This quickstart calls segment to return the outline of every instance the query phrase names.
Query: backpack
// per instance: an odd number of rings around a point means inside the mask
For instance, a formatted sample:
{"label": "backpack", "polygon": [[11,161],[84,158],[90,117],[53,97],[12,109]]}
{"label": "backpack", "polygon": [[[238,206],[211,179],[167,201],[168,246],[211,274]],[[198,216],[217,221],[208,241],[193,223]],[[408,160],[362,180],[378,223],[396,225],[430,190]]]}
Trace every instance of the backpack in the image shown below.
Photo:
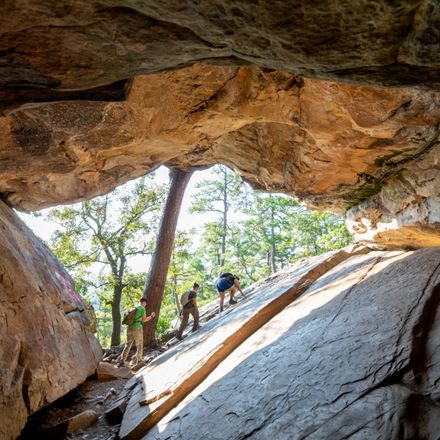
{"label": "backpack", "polygon": [[191,290],[187,290],[189,291],[186,291],[181,295],[180,300],[181,306],[183,307],[188,303],[189,299],[189,295],[191,292]]}
{"label": "backpack", "polygon": [[127,325],[129,326],[134,324],[137,313],[137,308],[133,308],[125,313],[122,322],[122,324]]}

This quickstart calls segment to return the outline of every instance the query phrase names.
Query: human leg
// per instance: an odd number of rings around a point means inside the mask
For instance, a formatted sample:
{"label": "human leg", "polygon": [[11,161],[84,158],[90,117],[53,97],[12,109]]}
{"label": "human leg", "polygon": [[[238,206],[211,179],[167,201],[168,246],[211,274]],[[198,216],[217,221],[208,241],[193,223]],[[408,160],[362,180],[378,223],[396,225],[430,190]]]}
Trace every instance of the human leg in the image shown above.
{"label": "human leg", "polygon": [[237,289],[234,287],[233,287],[229,289],[230,294],[230,298],[229,303],[232,304],[236,304],[235,295]]}
{"label": "human leg", "polygon": [[223,310],[225,296],[225,292],[223,291],[224,292],[219,292],[220,302],[220,312],[224,311]]}
{"label": "human leg", "polygon": [[124,349],[121,356],[121,360],[122,362],[126,362],[128,356],[134,341],[133,328],[132,330],[129,326],[127,329],[127,341],[125,345]]}
{"label": "human leg", "polygon": [[183,334],[183,332],[186,327],[188,323],[190,312],[189,314],[189,309],[185,309],[185,307],[182,311],[182,320],[178,331],[176,335],[177,340],[178,339],[181,339]]}
{"label": "human leg", "polygon": [[197,307],[194,307],[192,310],[193,321],[193,325],[192,330],[193,332],[197,330],[200,327],[199,322],[199,312]]}
{"label": "human leg", "polygon": [[142,361],[143,353],[143,329],[141,328],[139,329],[134,329],[134,339],[136,346],[136,364],[138,364]]}

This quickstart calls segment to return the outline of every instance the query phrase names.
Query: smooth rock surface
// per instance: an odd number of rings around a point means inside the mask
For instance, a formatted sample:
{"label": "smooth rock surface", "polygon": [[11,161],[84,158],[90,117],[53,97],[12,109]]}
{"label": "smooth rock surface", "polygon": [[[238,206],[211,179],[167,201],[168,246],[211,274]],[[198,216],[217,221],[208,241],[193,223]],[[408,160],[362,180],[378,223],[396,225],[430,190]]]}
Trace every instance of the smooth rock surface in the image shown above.
{"label": "smooth rock surface", "polygon": [[83,301],[74,290],[72,280],[45,245],[29,230],[12,210],[0,201],[0,422],[0,438],[7,440],[16,438],[26,422],[28,416],[73,389],[94,372],[101,355],[101,349],[95,336],[86,329],[88,322]]}
{"label": "smooth rock surface", "polygon": [[343,262],[317,280],[302,297],[295,301],[256,332],[215,369],[209,377],[144,436],[142,440],[189,439],[231,440],[242,439],[320,440],[329,438],[337,440],[348,439],[437,439],[440,427],[439,409],[440,383],[440,247],[412,252],[375,252],[351,258]]}
{"label": "smooth rock surface", "polygon": [[94,423],[98,420],[99,415],[96,411],[92,410],[86,410],[74,416],[68,420],[68,428],[67,432],[72,433],[82,429],[86,428]]}
{"label": "smooth rock surface", "polygon": [[[83,200],[109,191],[120,184],[149,172],[161,164],[181,168],[204,167],[219,163],[232,167],[256,188],[295,195],[314,208],[332,210],[341,214],[348,208],[369,200],[371,209],[362,209],[361,216],[374,225],[374,209],[385,215],[389,205],[395,205],[389,216],[395,216],[407,191],[405,184],[394,185],[395,190],[384,192],[383,200],[373,198],[393,180],[411,175],[414,196],[410,202],[414,216],[400,215],[398,227],[411,227],[417,222],[432,229],[433,243],[440,238],[434,224],[440,221],[437,198],[439,182],[438,157],[439,151],[440,93],[401,88],[389,89],[299,78],[289,73],[246,67],[215,67],[198,64],[188,68],[135,78],[127,103],[97,103],[89,102],[59,103],[19,111],[0,119],[0,131],[3,141],[0,151],[0,191],[8,204],[21,209],[34,210],[53,205]],[[426,204],[435,207],[428,216],[423,214]],[[356,220],[357,229],[362,229],[362,220]],[[425,246],[426,240],[421,240],[418,246]]]}
{"label": "smooth rock surface", "polygon": [[367,1],[363,0],[342,1],[326,0],[317,2],[285,1],[281,0],[254,2],[232,0],[192,1],[78,0],[74,2],[67,0],[19,0],[3,2],[0,6],[1,101],[4,107],[12,107],[27,102],[71,99],[91,99],[111,100],[113,96],[122,96],[124,85],[117,82],[137,75],[171,69],[204,60],[221,64],[251,64],[321,78],[369,82],[378,85],[422,85],[426,87],[440,87],[439,25],[440,7],[436,0]]}
{"label": "smooth rock surface", "polygon": [[[246,299],[207,322],[202,324],[202,328],[154,360],[131,379],[132,383],[137,382],[127,406],[119,433],[120,438],[124,440],[137,438],[156,423],[188,393],[194,388],[226,357],[240,344],[260,327],[306,290],[311,283],[333,267],[351,256],[349,251],[340,250],[293,265],[285,270],[255,284],[245,291]],[[365,252],[363,248],[353,252]]]}

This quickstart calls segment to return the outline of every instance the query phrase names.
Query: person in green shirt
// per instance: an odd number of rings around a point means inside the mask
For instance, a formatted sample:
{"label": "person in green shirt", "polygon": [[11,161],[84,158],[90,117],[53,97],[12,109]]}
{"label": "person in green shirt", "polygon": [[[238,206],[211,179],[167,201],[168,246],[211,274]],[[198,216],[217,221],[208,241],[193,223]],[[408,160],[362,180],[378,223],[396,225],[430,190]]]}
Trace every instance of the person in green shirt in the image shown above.
{"label": "person in green shirt", "polygon": [[136,364],[133,366],[136,366],[141,362],[143,353],[143,327],[142,323],[150,320],[155,317],[155,313],[153,311],[150,316],[146,317],[146,308],[147,300],[141,297],[139,306],[137,306],[137,311],[135,319],[133,324],[127,327],[127,341],[121,356],[121,360],[117,366],[124,366],[130,351],[133,344],[134,343],[136,347]]}

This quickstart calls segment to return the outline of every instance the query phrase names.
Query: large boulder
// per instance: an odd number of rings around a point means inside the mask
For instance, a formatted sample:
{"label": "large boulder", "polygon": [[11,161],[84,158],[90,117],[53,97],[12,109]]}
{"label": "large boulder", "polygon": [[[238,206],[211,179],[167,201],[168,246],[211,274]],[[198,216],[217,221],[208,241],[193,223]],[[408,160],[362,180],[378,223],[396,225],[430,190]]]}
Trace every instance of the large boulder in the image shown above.
{"label": "large boulder", "polygon": [[23,223],[12,209],[0,201],[0,399],[0,438],[7,440],[16,438],[26,422],[28,416],[73,389],[94,372],[101,356],[101,349],[96,337],[85,328],[89,324],[83,301],[75,291],[72,279],[56,260],[50,251]]}
{"label": "large boulder", "polygon": [[[305,439],[315,440],[328,439],[437,439],[440,427],[438,401],[440,393],[440,358],[439,351],[440,329],[440,247],[412,252],[374,252],[349,258],[334,267],[319,278],[297,299],[255,332],[232,353],[224,359],[207,378],[194,377],[200,384],[154,426],[131,434],[121,430],[122,438],[150,440],[181,439]],[[203,328],[193,338],[195,357],[198,342],[223,337]],[[154,360],[158,371],[168,363],[167,354]],[[269,280],[256,288],[256,297],[272,287]],[[141,411],[129,405],[124,420],[129,421],[134,410]],[[232,317],[223,323],[225,330],[236,323]],[[143,384],[146,393],[151,385],[146,375]],[[156,403],[152,402],[144,412],[155,411]],[[179,382],[181,378],[177,370],[174,381]],[[295,272],[291,272],[292,280],[295,284]]]}

